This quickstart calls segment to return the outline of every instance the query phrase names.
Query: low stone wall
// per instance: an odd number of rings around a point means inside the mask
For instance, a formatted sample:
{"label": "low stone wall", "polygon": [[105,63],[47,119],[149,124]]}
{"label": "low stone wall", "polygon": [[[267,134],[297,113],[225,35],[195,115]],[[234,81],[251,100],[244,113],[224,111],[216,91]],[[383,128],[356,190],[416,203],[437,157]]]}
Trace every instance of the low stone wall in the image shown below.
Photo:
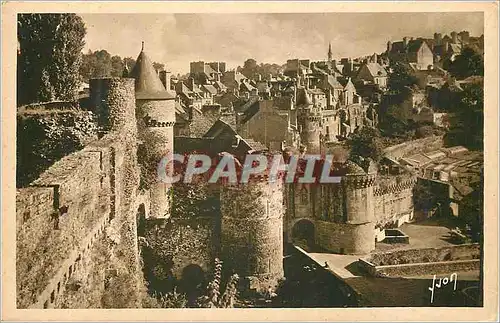
{"label": "low stone wall", "polygon": [[[457,272],[471,271],[480,269],[480,261],[478,252],[479,244],[464,245],[451,247],[431,249],[423,249],[403,250],[381,254],[376,254],[375,257],[362,258],[358,259],[358,265],[369,275],[375,277],[380,275],[396,277],[413,276],[421,276],[437,274],[447,274]],[[435,257],[438,253],[440,256],[442,251],[451,257],[449,261],[427,261],[429,262],[417,261],[412,263],[408,263],[384,265],[376,265],[382,256],[402,260],[405,255],[407,261],[413,254],[414,260],[419,258],[414,256],[429,255]],[[435,259],[442,259],[448,257],[440,257]],[[370,259],[375,258],[375,260]]]}
{"label": "low stone wall", "polygon": [[479,244],[464,244],[462,245],[450,246],[438,248],[408,249],[400,250],[384,253],[374,253],[369,258],[365,259],[377,266],[394,265],[435,262],[448,261],[465,260],[480,259],[480,248]]}
{"label": "low stone wall", "polygon": [[399,265],[379,266],[375,267],[375,275],[383,274],[394,277],[423,276],[437,274],[448,274],[456,272],[462,272],[478,270],[480,269],[480,262],[479,258],[474,260],[447,261],[443,262],[420,263]]}
{"label": "low stone wall", "polygon": [[391,157],[395,159],[399,159],[407,155],[436,150],[442,148],[444,145],[443,136],[432,136],[424,138],[406,142],[396,145],[385,148],[383,152],[386,156]]}
{"label": "low stone wall", "polygon": [[[398,230],[384,230],[385,234],[385,236],[383,240],[385,243],[402,243],[409,244],[409,240],[410,240],[409,236]],[[396,231],[397,232],[392,232],[392,231]]]}

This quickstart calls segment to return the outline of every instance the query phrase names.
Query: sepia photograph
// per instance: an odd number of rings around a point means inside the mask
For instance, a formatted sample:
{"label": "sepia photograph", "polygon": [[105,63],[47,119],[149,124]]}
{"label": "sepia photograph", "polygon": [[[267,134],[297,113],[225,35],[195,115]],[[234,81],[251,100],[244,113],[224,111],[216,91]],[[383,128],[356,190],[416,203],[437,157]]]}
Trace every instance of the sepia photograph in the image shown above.
{"label": "sepia photograph", "polygon": [[[485,83],[485,73],[498,72],[498,39],[486,38],[485,9],[440,10],[431,4],[409,11],[306,10],[308,3],[289,11],[285,2],[267,11],[263,4],[248,11],[163,10],[164,2],[144,12],[127,3],[127,12],[66,6],[15,11],[9,36],[18,49],[2,65],[10,64],[11,92],[8,106],[2,104],[2,128],[9,124],[11,151],[1,159],[12,159],[9,216],[2,206],[3,244],[9,237],[12,271],[6,279],[12,280],[11,300],[15,310],[120,309],[126,320],[129,309],[180,311],[175,318],[184,321],[192,308],[233,310],[276,309],[330,310],[323,317],[330,320],[347,309],[409,308],[483,310],[488,297],[498,320],[498,242],[497,177],[498,95],[496,73]],[[498,37],[498,19],[494,11],[491,35]],[[485,246],[493,256],[485,258]],[[166,311],[159,318],[170,320]]]}

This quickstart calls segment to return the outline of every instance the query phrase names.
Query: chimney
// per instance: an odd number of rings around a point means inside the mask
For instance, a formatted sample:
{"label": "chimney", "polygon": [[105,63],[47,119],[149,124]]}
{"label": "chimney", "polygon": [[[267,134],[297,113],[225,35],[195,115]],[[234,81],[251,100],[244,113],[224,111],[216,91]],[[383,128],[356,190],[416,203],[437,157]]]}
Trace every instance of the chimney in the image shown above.
{"label": "chimney", "polygon": [[166,89],[167,91],[168,89],[166,85],[166,73],[168,73],[164,70],[162,70],[161,72],[160,70],[159,77],[163,85]]}
{"label": "chimney", "polygon": [[458,43],[458,39],[457,34],[454,30],[451,34],[452,42],[453,44],[457,44]]}
{"label": "chimney", "polygon": [[403,44],[405,48],[407,47],[408,43],[408,37],[403,37]]}
{"label": "chimney", "polygon": [[458,37],[459,35],[461,42],[462,40],[462,43],[468,44],[470,40],[470,35],[468,31],[463,31],[458,34]]}
{"label": "chimney", "polygon": [[390,52],[392,49],[392,43],[393,42],[389,41],[387,43],[387,52]]}
{"label": "chimney", "polygon": [[171,72],[169,71],[163,71],[163,73],[165,76],[165,81],[164,85],[167,91],[171,91]]}
{"label": "chimney", "polygon": [[195,86],[195,81],[193,77],[191,77],[189,78],[189,82],[191,89],[192,90],[193,90]]}

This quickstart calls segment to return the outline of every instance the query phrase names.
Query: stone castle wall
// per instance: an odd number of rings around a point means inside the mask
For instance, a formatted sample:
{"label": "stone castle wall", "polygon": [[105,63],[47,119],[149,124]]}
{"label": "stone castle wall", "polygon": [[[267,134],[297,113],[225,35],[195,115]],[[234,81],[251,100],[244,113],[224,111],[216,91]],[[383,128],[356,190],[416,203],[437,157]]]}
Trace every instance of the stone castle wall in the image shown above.
{"label": "stone castle wall", "polygon": [[388,227],[398,227],[405,222],[408,222],[413,219],[414,213],[414,204],[413,191],[416,184],[416,177],[412,176],[407,176],[403,178],[392,177],[375,186],[374,193],[376,226],[379,230]]}
{"label": "stone castle wall", "polygon": [[165,260],[171,258],[173,263],[171,269],[175,278],[179,280],[183,279],[183,271],[190,266],[199,266],[205,274],[206,278],[210,278],[209,274],[212,270],[214,259],[219,256],[220,248],[220,231],[219,218],[213,217],[201,217],[189,219],[172,217],[166,221],[163,220],[159,221],[151,220],[147,222],[146,229],[146,239],[150,248],[154,253],[155,257]]}
{"label": "stone castle wall", "polygon": [[260,182],[252,182],[235,186],[227,185],[221,185],[221,211],[222,215],[221,230],[221,257],[227,270],[234,269],[239,275],[246,278],[244,282],[248,284],[247,288],[262,291],[276,287],[279,279],[283,277],[283,184],[280,180],[270,184],[266,181]]}
{"label": "stone castle wall", "polygon": [[108,79],[107,84],[109,110],[113,116],[111,126],[112,131],[101,139],[88,145],[82,150],[69,155],[57,162],[28,187],[18,190],[16,198],[17,236],[17,257],[16,262],[17,308],[69,308],[138,307],[139,268],[135,217],[135,199],[138,182],[138,170],[135,155],[129,153],[135,149],[134,129],[135,125],[134,110],[135,104],[133,79]]}
{"label": "stone castle wall", "polygon": [[348,175],[343,177],[342,184],[308,185],[291,184],[286,186],[285,199],[286,215],[284,221],[284,235],[287,242],[292,242],[294,227],[300,222],[308,221],[314,226],[313,239],[318,247],[337,253],[360,254],[366,253],[374,249],[375,238],[382,229],[388,227],[397,227],[413,219],[413,189],[417,179],[412,175],[384,177],[373,175]]}
{"label": "stone castle wall", "polygon": [[441,136],[431,136],[425,138],[413,140],[396,145],[388,147],[384,149],[384,155],[392,157],[390,158],[398,159],[408,155],[431,151],[443,148],[444,144],[443,137]]}
{"label": "stone castle wall", "polygon": [[160,162],[167,154],[173,153],[173,144],[174,132],[173,128],[175,121],[175,104],[174,100],[137,100],[137,106],[138,126],[139,138],[142,143],[140,156],[141,156],[142,175],[145,180],[145,187],[151,191],[151,212],[150,216],[153,218],[166,218],[170,216],[170,206],[169,191],[172,185],[162,182],[157,175],[157,169]]}
{"label": "stone castle wall", "polygon": [[374,249],[374,224],[370,222],[361,224],[336,223],[332,222],[316,220],[315,222],[316,236],[316,243],[323,248],[336,253],[345,254],[366,254]]}

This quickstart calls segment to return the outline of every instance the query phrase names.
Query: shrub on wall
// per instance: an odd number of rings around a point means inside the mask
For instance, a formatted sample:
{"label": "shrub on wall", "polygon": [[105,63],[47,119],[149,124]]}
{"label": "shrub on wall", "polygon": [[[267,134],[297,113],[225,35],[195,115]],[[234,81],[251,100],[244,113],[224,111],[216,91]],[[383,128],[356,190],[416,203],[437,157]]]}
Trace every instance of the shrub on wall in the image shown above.
{"label": "shrub on wall", "polygon": [[17,156],[16,183],[17,187],[22,187],[27,185],[34,180],[44,171],[54,163],[63,157],[84,147],[88,142],[97,138],[97,128],[94,115],[88,111],[46,111],[41,113],[27,112],[18,114],[17,121]]}

